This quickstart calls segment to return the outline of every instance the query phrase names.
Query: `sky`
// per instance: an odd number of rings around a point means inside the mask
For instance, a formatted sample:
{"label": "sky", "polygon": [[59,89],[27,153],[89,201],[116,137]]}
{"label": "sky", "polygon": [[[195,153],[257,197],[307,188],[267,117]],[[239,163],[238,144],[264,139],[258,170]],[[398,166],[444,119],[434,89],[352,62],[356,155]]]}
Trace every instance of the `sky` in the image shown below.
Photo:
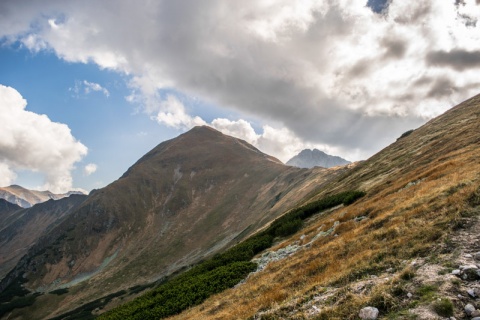
{"label": "sky", "polygon": [[18,184],[28,188],[63,192],[75,189],[90,190],[103,187],[117,179],[144,154],[161,142],[173,138],[197,125],[209,125],[227,134],[243,139],[285,162],[304,148],[313,148],[354,161],[366,159],[394,141],[405,131],[416,128],[480,91],[479,69],[480,65],[480,0],[449,0],[401,1],[397,0],[331,1],[246,0],[242,1],[198,0],[137,0],[74,1],[64,0],[1,0],[0,5],[0,186]]}

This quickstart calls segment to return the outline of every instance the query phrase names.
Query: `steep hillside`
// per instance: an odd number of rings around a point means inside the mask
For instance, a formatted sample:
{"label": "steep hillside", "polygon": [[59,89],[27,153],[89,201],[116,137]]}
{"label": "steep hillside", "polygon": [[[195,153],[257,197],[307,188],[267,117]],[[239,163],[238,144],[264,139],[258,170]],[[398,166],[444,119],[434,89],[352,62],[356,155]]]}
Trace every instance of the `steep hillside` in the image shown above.
{"label": "steep hillside", "polygon": [[0,226],[4,226],[6,222],[14,212],[18,211],[22,209],[23,208],[19,206],[8,201],[4,199],[0,199]]}
{"label": "steep hillside", "polygon": [[311,149],[304,149],[299,154],[288,160],[286,164],[289,165],[302,168],[312,168],[316,166],[328,168],[350,164],[350,162],[340,157],[336,156],[332,156],[325,153],[317,149],[309,150]]}
{"label": "steep hillside", "polygon": [[58,200],[62,198],[67,197],[73,194],[83,194],[82,192],[76,191],[71,191],[67,193],[63,194],[55,194],[49,191],[44,191],[30,190],[17,185],[13,185],[6,187],[0,187],[0,199],[4,199],[9,202],[16,204],[24,208],[28,208],[38,203],[47,201],[51,199]]}
{"label": "steep hillside", "polygon": [[[480,96],[476,96],[424,125],[328,184],[305,204],[346,189],[358,189],[366,191],[367,195],[352,205],[322,212],[307,220],[304,228],[259,256],[257,261],[263,268],[248,277],[245,283],[212,297],[202,304],[171,319],[358,319],[361,309],[368,306],[377,308],[380,319],[440,319],[452,316],[463,319],[471,319],[475,305],[479,309],[480,277],[479,265],[480,237]],[[464,312],[468,307],[470,316]]]}
{"label": "steep hillside", "polygon": [[8,203],[4,200],[2,208],[8,208],[10,214],[0,209],[0,216],[7,215],[6,219],[1,219],[0,228],[0,279],[4,277],[16,264],[19,260],[36,241],[56,225],[60,223],[64,217],[77,207],[81,203],[85,200],[86,195],[72,195],[69,197],[58,200],[50,200],[46,202],[37,204],[30,208],[25,209],[13,204]]}
{"label": "steep hillside", "polygon": [[42,291],[68,288],[69,293],[59,296],[47,294],[38,297],[36,303],[31,307],[17,312],[21,319],[30,317],[41,318],[62,313],[87,302],[132,286],[153,282],[241,240],[317,189],[333,177],[342,174],[346,169],[328,170],[324,169],[308,170],[285,166],[278,160],[262,153],[244,141],[230,137],[208,127],[197,127],[174,139],[162,143],[144,156],[119,179],[105,188],[95,191],[71,214],[37,243],[19,262],[16,267],[0,284],[2,291],[22,275],[26,276],[25,288]]}

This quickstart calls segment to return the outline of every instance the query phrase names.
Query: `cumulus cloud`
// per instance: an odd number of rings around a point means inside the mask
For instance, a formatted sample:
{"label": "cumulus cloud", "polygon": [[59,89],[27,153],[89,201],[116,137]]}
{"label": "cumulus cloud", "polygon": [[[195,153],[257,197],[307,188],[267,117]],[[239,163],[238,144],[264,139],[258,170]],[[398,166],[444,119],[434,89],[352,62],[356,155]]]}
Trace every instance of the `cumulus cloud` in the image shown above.
{"label": "cumulus cloud", "polygon": [[[378,0],[358,1],[266,1],[248,0],[240,2],[208,1],[103,1],[69,2],[54,0],[38,2],[5,0],[0,5],[0,36],[19,41],[32,50],[52,50],[65,61],[89,63],[130,75],[133,93],[129,99],[143,104],[145,111],[162,124],[178,128],[186,128],[204,121],[176,98],[158,98],[159,90],[172,88],[184,94],[199,97],[220,107],[233,109],[264,124],[264,133],[242,132],[247,138],[266,133],[265,126],[284,128],[304,144],[320,145],[346,153],[340,155],[351,159],[359,155],[370,155],[393,140],[408,129],[414,128],[479,91],[478,77],[480,44],[480,31],[476,21],[480,18],[480,7],[475,0],[455,1],[428,0],[415,2]],[[246,126],[236,121],[236,130]],[[217,126],[226,125],[217,120]]]}
{"label": "cumulus cloud", "polygon": [[88,164],[84,167],[84,173],[87,177],[88,176],[94,173],[97,169],[97,165],[92,163]]}
{"label": "cumulus cloud", "polygon": [[153,118],[158,122],[167,126],[176,128],[181,129],[189,129],[195,126],[200,125],[204,125],[205,123],[199,116],[193,117],[188,115],[183,104],[173,95],[169,95],[167,98],[159,103],[159,110]]}
{"label": "cumulus cloud", "polygon": [[250,143],[250,144],[257,145],[258,140],[260,137],[260,135],[256,133],[251,124],[246,121],[242,119],[235,121],[223,118],[218,118],[211,121],[211,126],[224,133],[225,134],[240,138]]}
{"label": "cumulus cloud", "polygon": [[15,179],[17,170],[28,170],[44,174],[45,178],[44,188],[56,192],[64,192],[70,190],[72,186],[72,179],[71,172],[74,167],[74,163],[82,159],[87,153],[87,148],[73,137],[67,125],[53,122],[45,115],[41,115],[25,110],[27,102],[14,88],[0,85],[0,137],[0,184],[11,184]]}

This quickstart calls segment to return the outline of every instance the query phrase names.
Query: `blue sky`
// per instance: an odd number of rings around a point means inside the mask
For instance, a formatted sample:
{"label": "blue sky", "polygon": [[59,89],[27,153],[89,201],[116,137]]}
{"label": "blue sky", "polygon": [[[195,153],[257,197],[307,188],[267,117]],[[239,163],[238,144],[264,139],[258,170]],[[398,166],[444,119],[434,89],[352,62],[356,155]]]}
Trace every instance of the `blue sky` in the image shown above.
{"label": "blue sky", "polygon": [[[27,110],[40,114],[46,114],[52,121],[68,124],[73,136],[89,148],[88,154],[78,163],[73,171],[74,187],[89,190],[102,187],[118,178],[124,171],[144,154],[160,142],[178,135],[178,130],[161,127],[142,113],[135,111],[135,106],[125,100],[126,93],[128,93],[126,76],[111,71],[99,69],[97,65],[93,64],[70,63],[63,61],[50,52],[33,53],[24,48],[2,46],[0,50],[0,59],[1,63],[0,84],[14,88],[28,101]],[[28,170],[18,172],[18,179],[15,183],[31,188],[37,188],[43,184],[43,176],[41,172],[34,173]],[[85,92],[84,81],[99,84],[109,92],[108,96],[98,91]],[[84,171],[84,166],[90,163],[97,164],[97,171],[87,176]],[[74,92],[77,86],[79,92]]]}
{"label": "blue sky", "polygon": [[[102,68],[93,63],[71,63],[59,58],[51,51],[32,52],[19,43],[0,46],[0,59],[1,63],[0,84],[15,88],[28,103],[26,110],[39,114],[46,115],[54,122],[67,124],[73,136],[88,148],[88,154],[75,164],[72,174],[75,183],[73,187],[89,191],[96,188],[100,188],[119,178],[124,172],[142,156],[158,144],[181,134],[184,130],[161,125],[143,112],[140,105],[127,101],[127,97],[133,90],[127,86],[131,78],[127,75]],[[221,111],[213,105],[194,97],[189,97],[170,89],[157,92],[162,97],[172,94],[189,105],[192,110],[198,110],[205,121],[211,121],[220,115],[224,117],[237,117],[236,112]],[[44,182],[44,173],[28,170],[18,170],[15,183],[31,189],[41,189]],[[84,167],[89,164],[95,164],[95,172],[87,174]],[[89,88],[88,84],[95,84],[101,86],[101,90],[95,91]]]}
{"label": "blue sky", "polygon": [[177,1],[133,2],[125,0],[107,1],[23,1],[5,0],[0,3],[0,120],[6,124],[0,127],[0,185],[18,184],[31,188],[65,191],[74,188],[90,189],[102,187],[116,179],[139,158],[160,142],[172,138],[196,125],[209,125],[225,133],[246,140],[265,152],[286,161],[304,148],[315,148],[353,161],[365,159],[394,141],[403,132],[416,127],[479,92],[478,71],[480,64],[480,6],[473,0],[461,2],[428,0],[417,3],[379,0],[360,2],[339,1],[336,5],[325,1],[245,1],[241,3],[208,0],[201,3],[193,0]]}

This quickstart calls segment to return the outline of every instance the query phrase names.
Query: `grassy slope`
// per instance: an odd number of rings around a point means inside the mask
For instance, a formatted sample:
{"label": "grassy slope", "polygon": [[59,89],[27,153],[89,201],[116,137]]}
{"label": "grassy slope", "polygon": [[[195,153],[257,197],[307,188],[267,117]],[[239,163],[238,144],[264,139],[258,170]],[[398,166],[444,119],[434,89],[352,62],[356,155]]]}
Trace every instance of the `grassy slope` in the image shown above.
{"label": "grassy slope", "polygon": [[[80,212],[62,228],[57,228],[58,234],[52,234],[52,239],[66,239],[54,243],[55,253],[64,249],[64,257],[76,253],[79,257],[65,259],[53,267],[39,259],[39,266],[51,269],[58,268],[58,274],[50,271],[52,281],[59,277],[59,273],[72,271],[65,267],[69,261],[75,260],[75,272],[82,271],[82,254],[89,253],[85,261],[91,264],[98,258],[101,262],[104,252],[110,252],[109,257],[117,252],[110,245],[123,247],[109,266],[90,279],[69,288],[68,292],[62,295],[45,294],[38,297],[32,306],[14,310],[11,318],[18,316],[27,319],[43,319],[68,313],[74,310],[86,313],[99,307],[97,314],[110,309],[135,297],[129,288],[141,284],[151,283],[161,276],[180,271],[184,267],[214,254],[246,237],[259,226],[264,225],[286,209],[294,206],[298,201],[333,177],[342,174],[346,169],[320,169],[310,170],[287,167],[277,163],[256,152],[252,156],[239,140],[216,133],[220,138],[211,139],[207,137],[203,140],[210,141],[205,149],[206,142],[198,141],[199,135],[194,136],[195,140],[179,145],[163,155],[159,154],[162,146],[168,146],[174,142],[161,144],[131,168],[124,178],[104,189],[97,191],[85,204]],[[165,198],[169,198],[168,205],[170,209],[183,203],[187,187],[191,195],[191,205],[172,214],[163,213]],[[175,184],[174,173],[177,168],[184,174]],[[110,299],[105,298],[122,290],[127,294]],[[98,243],[97,253],[91,253],[85,248],[94,248]],[[102,214],[91,214],[94,209]],[[95,228],[98,232],[88,233]],[[223,158],[217,159],[218,153]],[[191,158],[190,153],[197,155]],[[147,207],[153,203],[153,208]]]}
{"label": "grassy slope", "polygon": [[[334,235],[321,237],[288,259],[272,263],[265,270],[250,277],[245,284],[212,297],[204,303],[172,318],[177,319],[243,319],[254,316],[265,319],[278,318],[356,319],[360,308],[367,305],[373,305],[379,308],[383,317],[400,318],[415,318],[406,310],[431,303],[430,289],[409,282],[409,273],[415,274],[415,270],[411,270],[410,262],[421,257],[426,262],[441,259],[453,249],[448,249],[450,239],[464,224],[464,220],[475,221],[479,215],[480,180],[480,97],[474,97],[404,137],[329,186],[313,199],[317,199],[328,193],[344,189],[361,189],[367,192],[367,196],[346,209],[340,208],[326,215],[316,217],[304,228],[276,248],[284,247],[292,243],[303,244],[309,242],[321,231],[331,228],[335,221],[339,222]],[[385,281],[370,282],[366,289],[355,291],[354,287],[374,275],[383,275],[387,270],[391,273]],[[406,302],[404,288],[409,287],[416,294],[411,302]],[[314,299],[317,310],[314,314],[305,306],[310,306]],[[369,217],[359,222],[354,219],[361,216]]]}

